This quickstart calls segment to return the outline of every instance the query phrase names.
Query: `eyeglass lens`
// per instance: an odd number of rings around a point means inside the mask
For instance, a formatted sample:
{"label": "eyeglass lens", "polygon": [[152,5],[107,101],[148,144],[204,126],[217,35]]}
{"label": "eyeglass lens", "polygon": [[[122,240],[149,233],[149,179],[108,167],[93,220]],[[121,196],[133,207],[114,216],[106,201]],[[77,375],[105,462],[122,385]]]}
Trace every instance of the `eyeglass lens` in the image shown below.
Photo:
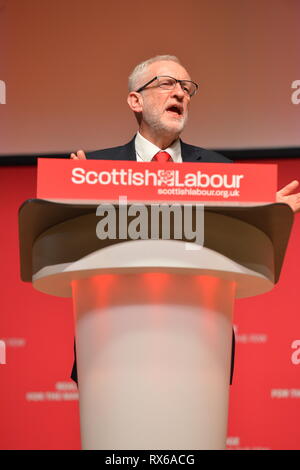
{"label": "eyeglass lens", "polygon": [[[162,76],[157,78],[157,80],[158,86],[164,89],[171,89],[175,87],[177,82],[177,80],[171,77],[164,77]],[[193,82],[185,80],[184,80],[179,81],[179,82],[183,90],[191,96],[196,92],[196,86]]]}

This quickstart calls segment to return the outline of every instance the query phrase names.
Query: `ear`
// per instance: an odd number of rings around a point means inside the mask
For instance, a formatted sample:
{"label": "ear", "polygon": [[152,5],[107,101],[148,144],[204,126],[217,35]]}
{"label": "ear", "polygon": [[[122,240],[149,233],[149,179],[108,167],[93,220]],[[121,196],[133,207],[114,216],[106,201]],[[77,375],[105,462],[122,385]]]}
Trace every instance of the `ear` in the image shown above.
{"label": "ear", "polygon": [[129,93],[127,98],[127,102],[132,111],[136,113],[141,113],[143,109],[143,99],[141,94],[133,91]]}

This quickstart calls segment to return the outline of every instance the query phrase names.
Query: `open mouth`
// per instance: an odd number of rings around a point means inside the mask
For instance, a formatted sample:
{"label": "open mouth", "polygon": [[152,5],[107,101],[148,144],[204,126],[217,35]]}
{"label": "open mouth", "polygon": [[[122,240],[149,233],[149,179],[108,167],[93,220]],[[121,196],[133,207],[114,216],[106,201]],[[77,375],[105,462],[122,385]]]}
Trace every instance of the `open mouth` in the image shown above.
{"label": "open mouth", "polygon": [[183,110],[180,106],[174,105],[170,106],[165,110],[175,116],[181,116],[183,114]]}

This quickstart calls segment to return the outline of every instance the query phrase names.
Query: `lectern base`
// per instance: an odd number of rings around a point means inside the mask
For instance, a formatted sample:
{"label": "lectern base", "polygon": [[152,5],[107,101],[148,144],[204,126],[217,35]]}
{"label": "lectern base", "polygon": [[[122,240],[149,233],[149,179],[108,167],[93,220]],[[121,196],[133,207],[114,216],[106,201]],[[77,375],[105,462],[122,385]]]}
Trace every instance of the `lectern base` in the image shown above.
{"label": "lectern base", "polygon": [[83,449],[224,449],[226,441],[232,331],[232,312],[235,293],[235,282],[207,276],[166,273],[98,275],[92,278],[72,281],[74,305],[77,319],[77,348],[82,444]]}

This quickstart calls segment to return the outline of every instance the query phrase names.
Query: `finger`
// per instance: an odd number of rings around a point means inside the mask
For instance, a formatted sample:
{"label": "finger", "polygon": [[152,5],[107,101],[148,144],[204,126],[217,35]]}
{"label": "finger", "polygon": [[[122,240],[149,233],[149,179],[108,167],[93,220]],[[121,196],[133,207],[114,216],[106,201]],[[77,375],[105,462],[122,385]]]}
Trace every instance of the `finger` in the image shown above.
{"label": "finger", "polygon": [[71,153],[70,158],[73,159],[78,159],[78,157],[73,153]]}
{"label": "finger", "polygon": [[83,150],[79,150],[77,153],[78,158],[81,159],[86,159],[86,156],[84,151]]}
{"label": "finger", "polygon": [[299,185],[299,181],[295,180],[293,181],[284,187],[279,191],[277,192],[282,196],[283,196],[291,194]]}

